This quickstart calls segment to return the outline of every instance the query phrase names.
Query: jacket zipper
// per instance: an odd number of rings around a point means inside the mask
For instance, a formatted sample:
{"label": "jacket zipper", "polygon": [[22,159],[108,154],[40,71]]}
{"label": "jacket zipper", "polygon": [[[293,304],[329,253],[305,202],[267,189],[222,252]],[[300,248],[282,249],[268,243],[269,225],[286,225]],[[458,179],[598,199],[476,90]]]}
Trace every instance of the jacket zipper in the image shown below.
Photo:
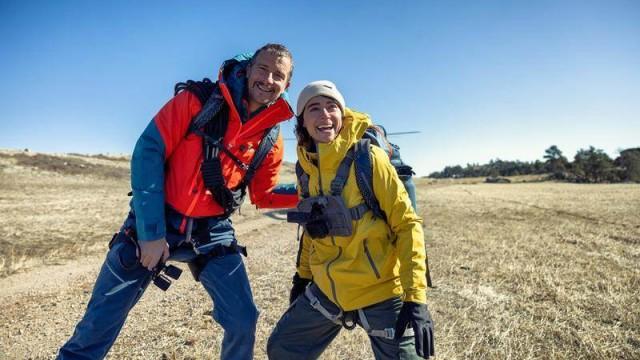
{"label": "jacket zipper", "polygon": [[[336,261],[341,256],[342,252],[342,248],[338,246],[338,253],[336,257],[327,264],[326,269],[326,273],[331,285],[333,299],[335,304],[340,308],[342,309],[342,308],[339,303],[337,298],[336,287],[335,283],[330,274],[329,269],[332,263]],[[332,238],[331,236],[333,245],[335,245],[335,241],[333,237]]]}
{"label": "jacket zipper", "polygon": [[[335,304],[340,308],[341,308],[338,301],[337,297],[336,286],[334,281],[330,274],[329,267],[330,269],[331,264],[338,260],[342,253],[341,247],[338,247],[338,253],[336,257],[329,262],[326,266],[326,274],[331,286],[333,299]],[[320,148],[318,145],[317,149],[318,157],[317,165],[318,169],[319,187],[319,192],[322,197],[323,195],[322,180],[320,162]],[[332,245],[336,247],[335,237],[331,236]]]}
{"label": "jacket zipper", "polygon": [[321,171],[320,162],[320,148],[317,144],[317,152],[318,156],[317,163],[318,172],[319,184],[319,195],[321,196],[325,195],[323,194],[322,181]]}
{"label": "jacket zipper", "polygon": [[364,250],[368,260],[374,272],[377,279],[380,279],[380,275],[378,270],[374,262],[371,254],[367,245],[367,239],[365,239],[363,243],[364,245]]}

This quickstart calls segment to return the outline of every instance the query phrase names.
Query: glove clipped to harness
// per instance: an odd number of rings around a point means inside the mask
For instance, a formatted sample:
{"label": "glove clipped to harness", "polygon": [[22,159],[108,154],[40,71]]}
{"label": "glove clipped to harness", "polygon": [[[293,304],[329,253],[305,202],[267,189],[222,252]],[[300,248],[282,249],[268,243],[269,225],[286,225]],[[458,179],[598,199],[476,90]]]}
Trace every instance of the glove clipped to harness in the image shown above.
{"label": "glove clipped to harness", "polygon": [[290,294],[289,303],[292,304],[298,297],[304,293],[307,286],[311,281],[310,279],[301,278],[297,271],[292,280],[292,288]]}
{"label": "glove clipped to harness", "polygon": [[425,359],[435,355],[434,332],[433,322],[429,311],[426,304],[410,302],[404,302],[397,320],[395,332],[397,342],[402,336],[409,325],[414,329],[415,344],[417,355]]}

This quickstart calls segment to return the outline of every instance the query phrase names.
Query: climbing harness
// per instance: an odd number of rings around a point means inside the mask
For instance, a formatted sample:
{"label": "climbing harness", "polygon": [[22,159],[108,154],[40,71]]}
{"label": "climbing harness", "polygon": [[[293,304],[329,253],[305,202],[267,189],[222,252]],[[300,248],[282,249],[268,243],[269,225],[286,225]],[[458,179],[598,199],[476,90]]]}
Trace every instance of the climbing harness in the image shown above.
{"label": "climbing harness", "polygon": [[[344,312],[340,310],[339,314],[333,314],[322,305],[318,297],[314,294],[310,287],[306,287],[304,294],[312,307],[326,318],[336,324],[342,326],[347,330],[351,330],[355,328],[358,322],[368,335],[375,337],[379,337],[391,340],[395,338],[395,328],[372,329],[368,321],[364,311],[360,309],[353,311]],[[403,335],[403,337],[413,336],[413,329],[408,328]]]}

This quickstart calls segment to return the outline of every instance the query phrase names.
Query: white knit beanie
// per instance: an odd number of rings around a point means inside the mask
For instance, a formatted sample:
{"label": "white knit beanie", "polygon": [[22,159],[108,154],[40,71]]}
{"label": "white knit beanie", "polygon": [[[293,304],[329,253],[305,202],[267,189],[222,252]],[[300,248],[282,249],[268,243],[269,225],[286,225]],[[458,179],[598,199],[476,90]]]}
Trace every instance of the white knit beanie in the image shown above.
{"label": "white knit beanie", "polygon": [[345,104],[344,98],[337,88],[335,84],[326,80],[321,80],[312,82],[306,85],[300,93],[297,102],[296,115],[299,116],[304,112],[304,109],[309,100],[316,96],[324,96],[329,97],[337,101],[342,111],[344,112]]}

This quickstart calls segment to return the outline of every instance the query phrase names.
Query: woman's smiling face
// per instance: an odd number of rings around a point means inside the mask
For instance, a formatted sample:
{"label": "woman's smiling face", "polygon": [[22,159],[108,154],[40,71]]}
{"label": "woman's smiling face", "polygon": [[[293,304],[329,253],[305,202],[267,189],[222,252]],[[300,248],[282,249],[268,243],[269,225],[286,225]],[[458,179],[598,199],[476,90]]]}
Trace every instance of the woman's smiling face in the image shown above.
{"label": "woman's smiling face", "polygon": [[342,126],[342,111],[337,101],[331,98],[323,96],[315,96],[307,102],[303,114],[303,125],[313,140],[317,143],[328,143],[334,140],[337,136]]}

